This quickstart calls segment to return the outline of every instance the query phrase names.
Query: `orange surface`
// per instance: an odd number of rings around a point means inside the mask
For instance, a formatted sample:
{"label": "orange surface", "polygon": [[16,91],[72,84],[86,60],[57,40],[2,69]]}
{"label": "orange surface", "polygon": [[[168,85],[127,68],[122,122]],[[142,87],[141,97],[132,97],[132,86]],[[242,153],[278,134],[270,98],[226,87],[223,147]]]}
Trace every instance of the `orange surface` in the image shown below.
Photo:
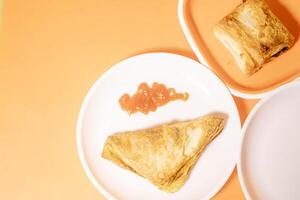
{"label": "orange surface", "polygon": [[229,52],[215,37],[212,30],[214,25],[221,19],[235,9],[243,0],[227,0],[223,2],[216,0],[188,0],[187,8],[189,11],[187,17],[189,23],[197,41],[200,50],[208,62],[213,68],[215,72],[233,88],[241,92],[252,93],[265,92],[288,81],[292,80],[300,76],[300,64],[298,60],[300,53],[300,43],[298,39],[300,31],[300,14],[299,10],[300,4],[300,0],[266,0],[269,6],[274,13],[286,26],[295,37],[296,43],[291,49],[268,63],[266,63],[260,71],[249,77],[243,74]]}
{"label": "orange surface", "polygon": [[[195,58],[182,33],[177,20],[177,1],[130,0],[125,1],[83,0],[8,0],[4,2],[2,30],[0,34],[0,89],[1,93],[0,104],[0,199],[21,200],[33,200],[37,199],[50,200],[60,200],[104,199],[102,195],[94,188],[85,175],[78,158],[76,147],[75,130],[77,117],[83,98],[96,79],[115,63],[130,56],[145,52],[162,51],[172,52]],[[222,190],[213,199],[234,200],[244,199],[237,176],[236,170]],[[244,119],[256,101],[236,99],[242,119]]]}

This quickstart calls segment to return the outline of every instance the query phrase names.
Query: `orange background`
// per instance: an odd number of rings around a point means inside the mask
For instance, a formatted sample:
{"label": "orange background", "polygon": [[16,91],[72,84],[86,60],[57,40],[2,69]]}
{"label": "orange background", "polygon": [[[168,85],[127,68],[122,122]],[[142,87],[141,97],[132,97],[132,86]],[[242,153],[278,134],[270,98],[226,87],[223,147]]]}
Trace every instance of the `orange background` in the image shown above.
{"label": "orange background", "polygon": [[[85,175],[78,158],[76,147],[75,133],[76,121],[81,104],[85,95],[95,80],[111,66],[121,60],[140,53],[158,51],[164,51],[176,53],[195,58],[180,29],[177,18],[177,0],[163,0],[159,1],[147,0],[108,1],[98,0],[6,0],[3,7],[2,30],[0,34],[0,156],[0,199],[20,199],[24,200],[41,199],[45,200],[70,199],[104,199],[102,195],[94,188]],[[235,169],[230,179],[214,199],[244,199]],[[255,100],[244,100],[235,98],[243,121],[256,102]]]}

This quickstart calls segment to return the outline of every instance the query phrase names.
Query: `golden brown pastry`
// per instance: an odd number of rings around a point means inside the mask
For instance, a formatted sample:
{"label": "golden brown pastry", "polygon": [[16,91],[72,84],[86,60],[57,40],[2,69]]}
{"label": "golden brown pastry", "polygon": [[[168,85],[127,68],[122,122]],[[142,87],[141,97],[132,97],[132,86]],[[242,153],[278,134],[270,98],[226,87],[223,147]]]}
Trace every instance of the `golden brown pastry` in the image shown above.
{"label": "golden brown pastry", "polygon": [[291,47],[294,41],[294,38],[287,29],[281,22],[272,12],[267,5],[264,0],[247,0],[240,5],[231,13],[225,17],[218,23],[214,26],[214,32],[216,36],[231,53],[243,72],[248,75],[252,75],[262,67],[262,65],[272,58],[277,56]]}
{"label": "golden brown pastry", "polygon": [[155,127],[143,130],[124,132],[115,134],[108,137],[104,146],[102,154],[102,157],[113,162],[119,166],[131,171],[145,178],[162,190],[168,192],[175,192],[179,190],[186,181],[192,168],[195,164],[204,148],[221,132],[224,126],[224,118],[216,116],[209,115],[202,118],[190,121],[165,124]]}

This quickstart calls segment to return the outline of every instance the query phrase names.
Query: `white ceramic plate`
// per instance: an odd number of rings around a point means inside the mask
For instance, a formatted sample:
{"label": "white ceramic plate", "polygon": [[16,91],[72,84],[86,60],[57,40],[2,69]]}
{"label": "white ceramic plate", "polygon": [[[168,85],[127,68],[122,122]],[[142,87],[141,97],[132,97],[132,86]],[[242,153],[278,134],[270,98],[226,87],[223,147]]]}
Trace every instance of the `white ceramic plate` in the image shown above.
{"label": "white ceramic plate", "polygon": [[[127,59],[115,65],[98,80],[90,90],[85,99],[80,112],[77,129],[77,141],[80,158],[86,173],[97,189],[110,199],[190,199],[207,199],[214,195],[223,185],[229,177],[233,170],[237,159],[240,140],[240,119],[234,102],[228,90],[220,80],[209,70],[194,60],[182,56],[165,53],[149,53]],[[162,123],[178,120],[192,119],[213,112],[221,112],[228,116],[226,127],[222,133],[210,144],[197,163],[186,183],[178,193],[170,194],[161,191],[144,179],[111,163],[100,156],[105,140],[109,135],[119,131],[141,129]],[[156,112],[145,115],[140,113],[130,116],[119,107],[118,100],[121,95],[126,92],[130,94],[134,93],[141,82],[146,82],[150,84],[154,82],[164,83],[169,87],[173,87],[179,92],[188,92],[190,96],[189,101],[175,101],[159,108]]]}
{"label": "white ceramic plate", "polygon": [[240,154],[240,158],[238,162],[238,171],[241,184],[247,199],[282,200],[282,199],[295,200],[300,200],[300,133],[300,81],[295,81],[277,89],[271,96],[259,102],[252,111],[244,124],[242,132],[244,135]]}

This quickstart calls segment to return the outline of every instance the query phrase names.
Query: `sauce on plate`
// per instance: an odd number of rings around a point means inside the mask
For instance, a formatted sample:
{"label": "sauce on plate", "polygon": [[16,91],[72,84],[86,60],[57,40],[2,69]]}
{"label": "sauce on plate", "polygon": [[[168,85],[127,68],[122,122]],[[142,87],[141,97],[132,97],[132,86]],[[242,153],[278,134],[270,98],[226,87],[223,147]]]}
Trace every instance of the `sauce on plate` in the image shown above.
{"label": "sauce on plate", "polygon": [[144,114],[148,114],[150,112],[154,112],[156,111],[158,107],[162,106],[170,102],[171,101],[181,100],[185,101],[189,98],[189,94],[187,92],[183,93],[177,93],[175,89],[173,88],[167,88],[164,84],[160,84],[155,82],[151,85],[153,86],[151,87],[146,83],[144,82],[139,85],[137,90],[135,94],[133,94],[130,98],[130,95],[126,93],[121,96],[119,100],[119,103],[122,109],[123,110],[128,112],[128,114],[132,114],[138,112],[140,112]]}

